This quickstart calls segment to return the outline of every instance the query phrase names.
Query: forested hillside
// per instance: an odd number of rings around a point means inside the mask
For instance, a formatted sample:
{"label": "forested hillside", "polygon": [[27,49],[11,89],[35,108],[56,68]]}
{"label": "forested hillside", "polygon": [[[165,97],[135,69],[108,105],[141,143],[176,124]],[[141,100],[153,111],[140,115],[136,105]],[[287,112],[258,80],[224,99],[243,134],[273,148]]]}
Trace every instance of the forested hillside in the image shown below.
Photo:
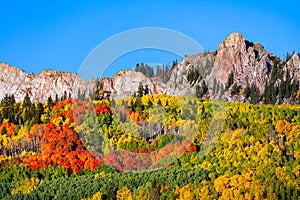
{"label": "forested hillside", "polygon": [[300,195],[300,105],[257,105],[245,103],[234,103],[190,97],[169,96],[164,94],[144,95],[139,96],[112,100],[97,100],[91,101],[67,98],[54,100],[50,99],[45,104],[33,102],[26,96],[22,102],[16,102],[13,96],[7,96],[2,99],[0,107],[1,118],[0,133],[0,183],[2,199],[158,199],[265,199],[297,199]]}

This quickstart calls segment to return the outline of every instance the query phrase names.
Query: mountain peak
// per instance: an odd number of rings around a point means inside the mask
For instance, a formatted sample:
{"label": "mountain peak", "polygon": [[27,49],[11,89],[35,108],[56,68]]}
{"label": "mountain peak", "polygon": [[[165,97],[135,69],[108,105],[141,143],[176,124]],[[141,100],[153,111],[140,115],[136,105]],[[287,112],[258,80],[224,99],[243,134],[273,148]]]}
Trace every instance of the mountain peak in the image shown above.
{"label": "mountain peak", "polygon": [[231,33],[229,36],[227,36],[225,40],[221,42],[221,44],[219,46],[218,51],[223,49],[226,48],[242,48],[246,47],[245,40],[244,36],[240,33],[236,32]]}
{"label": "mountain peak", "polygon": [[294,59],[300,59],[299,53],[298,52],[294,52],[294,53],[291,58]]}
{"label": "mountain peak", "polygon": [[243,86],[253,83],[257,85],[260,91],[264,91],[264,85],[268,78],[268,73],[269,73],[273,55],[265,50],[261,44],[247,41],[241,33],[234,32],[228,36],[225,40],[220,43],[212,71],[211,76],[217,80],[221,84],[225,86],[227,82],[229,74],[233,72],[234,78],[234,82],[238,84]]}

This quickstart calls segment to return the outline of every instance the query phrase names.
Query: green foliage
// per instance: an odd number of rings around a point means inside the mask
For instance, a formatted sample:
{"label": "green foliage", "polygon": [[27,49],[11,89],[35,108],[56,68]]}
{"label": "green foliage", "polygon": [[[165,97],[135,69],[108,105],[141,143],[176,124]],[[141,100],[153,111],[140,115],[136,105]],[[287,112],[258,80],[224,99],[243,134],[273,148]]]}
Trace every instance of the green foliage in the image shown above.
{"label": "green foliage", "polygon": [[163,135],[159,137],[153,142],[155,146],[158,150],[165,146],[167,144],[171,142],[181,141],[179,140],[183,139],[179,136],[174,134],[165,134],[167,135]]}
{"label": "green foliage", "polygon": [[230,86],[234,83],[234,75],[232,71],[231,71],[229,75],[228,74],[228,78],[225,88],[225,90],[228,90]]}
{"label": "green foliage", "polygon": [[156,77],[160,78],[165,84],[168,81],[172,71],[173,67],[177,65],[177,59],[175,62],[174,60],[172,66],[167,65],[163,65],[161,66],[157,65],[156,68],[155,72],[154,73],[154,68],[147,64],[142,63],[140,64],[136,64],[135,71],[143,73],[146,76],[150,78]]}
{"label": "green foliage", "polygon": [[[52,180],[46,180],[39,184],[36,189],[29,194],[21,196],[21,195],[16,198],[37,199],[77,199],[88,198],[99,191],[103,193],[105,198],[107,198],[112,195],[111,191],[115,191],[127,187],[132,191],[141,190],[143,186],[148,188],[149,193],[153,195],[155,187],[158,195],[159,193],[160,186],[168,185],[170,189],[175,189],[175,185],[182,187],[188,183],[199,182],[206,179],[208,174],[206,170],[193,168],[188,168],[168,167],[170,168],[160,169],[155,171],[145,172],[139,172],[133,173],[129,172],[123,173],[116,173],[108,174],[101,178],[93,178],[95,177],[90,175],[65,178],[60,178]],[[14,197],[8,192],[10,189],[10,185],[2,185],[0,187],[2,187],[3,191],[1,195],[9,198]]]}
{"label": "green foliage", "polygon": [[48,109],[52,109],[52,106],[53,108],[54,103],[51,96],[49,96],[47,102]]}
{"label": "green foliage", "polygon": [[188,71],[187,79],[191,86],[193,86],[196,82],[201,80],[202,78],[199,71],[197,69],[193,68],[192,69]]}
{"label": "green foliage", "polygon": [[201,98],[208,92],[208,88],[205,81],[203,80],[202,84],[201,86],[197,85],[196,88],[196,96],[197,98]]}
{"label": "green foliage", "polygon": [[14,95],[5,95],[3,99],[1,101],[1,105],[2,109],[1,110],[1,124],[3,120],[4,119],[8,119],[9,122],[16,123],[16,118],[20,117],[15,115],[17,114],[16,112],[14,104],[16,103]]}
{"label": "green foliage", "polygon": [[283,70],[284,68],[284,63],[279,60],[279,58],[275,57],[274,62],[272,67],[271,76],[269,80],[266,84],[264,90],[264,102],[267,104],[276,104],[274,103],[281,104],[285,99],[289,99],[295,102],[296,92],[298,91],[298,87],[296,81],[295,83],[295,79],[292,83],[292,78],[290,74],[289,70],[285,71]]}
{"label": "green foliage", "polygon": [[260,92],[258,87],[254,84],[252,84],[250,88],[250,103],[255,104],[259,102],[260,98]]}
{"label": "green foliage", "polygon": [[135,71],[143,73],[144,75],[150,78],[153,78],[154,76],[154,70],[150,65],[141,63],[142,64],[136,64]]}
{"label": "green foliage", "polygon": [[173,67],[177,65],[177,61],[175,61],[172,66],[167,65],[157,66],[156,69],[156,73],[155,77],[157,77],[161,79],[165,84],[169,79],[170,78]]}
{"label": "green foliage", "polygon": [[144,89],[142,84],[140,81],[137,92],[137,97],[142,97],[144,94]]}
{"label": "green foliage", "polygon": [[234,84],[231,91],[231,95],[235,95],[239,94],[240,90],[240,89],[237,85],[237,83],[234,83]]}

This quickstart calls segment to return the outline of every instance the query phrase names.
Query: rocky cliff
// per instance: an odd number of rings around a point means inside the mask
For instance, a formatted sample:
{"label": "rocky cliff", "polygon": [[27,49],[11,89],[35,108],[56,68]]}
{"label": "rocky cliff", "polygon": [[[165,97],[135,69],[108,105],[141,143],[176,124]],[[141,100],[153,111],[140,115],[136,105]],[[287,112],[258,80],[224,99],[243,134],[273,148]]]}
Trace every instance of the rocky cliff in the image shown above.
{"label": "rocky cliff", "polygon": [[32,101],[45,102],[50,95],[54,99],[57,93],[59,97],[63,96],[65,91],[69,94],[75,94],[79,90],[83,91],[94,88],[95,84],[95,80],[91,80],[87,82],[83,81],[77,74],[73,74],[65,72],[58,72],[50,70],[45,70],[36,75],[28,74],[22,70],[4,63],[0,63],[0,100],[7,94],[14,94],[16,101],[22,101],[27,92],[28,93]]}
{"label": "rocky cliff", "polygon": [[229,73],[233,72],[235,82],[241,86],[245,86],[249,84],[255,83],[262,93],[264,90],[264,86],[267,82],[268,78],[274,58],[273,54],[266,51],[262,45],[258,43],[253,43],[245,40],[241,33],[234,33],[229,36],[219,45],[213,69],[212,68],[211,78],[216,78],[221,84],[226,85],[228,78]]}
{"label": "rocky cliff", "polygon": [[[116,73],[112,78],[102,78],[100,82],[103,86],[103,89],[111,91],[114,98],[130,96],[136,91],[140,83],[149,87],[152,93],[165,93],[171,95],[195,95],[196,87],[207,83],[209,90],[206,96],[217,96],[213,93],[218,93],[219,97],[233,101],[243,100],[242,95],[238,94],[233,95],[231,91],[234,83],[241,89],[245,89],[247,85],[256,85],[259,91],[260,95],[263,95],[266,85],[269,81],[276,56],[265,50],[261,44],[248,41],[239,33],[233,33],[221,42],[216,52],[206,52],[186,57],[172,68],[168,81],[164,83],[159,77],[150,78],[139,72],[131,70],[123,70]],[[26,93],[29,93],[32,101],[38,101],[45,102],[50,95],[55,99],[55,95],[62,96],[64,92],[71,93],[73,97],[77,97],[78,90],[87,92],[95,90],[96,80],[84,81],[78,75],[65,72],[57,72],[50,70],[45,70],[36,75],[26,73],[22,70],[4,63],[0,63],[0,99],[6,94],[14,94],[17,101],[22,101]],[[298,53],[294,53],[284,61],[279,61],[283,74],[289,72],[292,81],[297,82],[297,87],[299,87],[300,73],[300,58]],[[216,89],[224,88],[231,73],[233,74],[233,83],[221,95]]]}

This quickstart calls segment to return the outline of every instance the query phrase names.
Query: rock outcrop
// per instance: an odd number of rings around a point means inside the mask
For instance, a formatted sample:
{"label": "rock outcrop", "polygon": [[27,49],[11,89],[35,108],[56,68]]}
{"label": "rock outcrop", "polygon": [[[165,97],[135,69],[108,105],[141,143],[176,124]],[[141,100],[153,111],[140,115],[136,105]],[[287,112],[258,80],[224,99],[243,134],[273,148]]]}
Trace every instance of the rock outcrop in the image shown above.
{"label": "rock outcrop", "polygon": [[286,66],[286,70],[289,70],[291,78],[294,80],[300,80],[300,58],[298,53],[297,52],[292,55],[292,56],[287,62]]}
{"label": "rock outcrop", "polygon": [[[205,53],[207,52],[203,53],[186,57],[173,68],[170,78],[166,84],[166,88],[164,89],[164,93],[171,95],[194,95],[195,93],[195,86],[201,82],[201,78],[204,78],[211,74],[211,70],[213,66],[215,58],[215,57],[214,53]],[[197,70],[201,77],[197,82],[191,84],[188,80],[188,76],[191,71],[194,71],[192,70]]]}
{"label": "rock outcrop", "polygon": [[111,78],[102,78],[101,81],[105,90],[111,91],[114,98],[118,98],[133,95],[136,90],[137,92],[137,88],[141,82],[144,86],[147,85],[152,93],[162,93],[164,88],[165,88],[165,84],[160,80],[156,79],[150,79],[140,72],[138,72],[131,70],[121,70],[121,71],[117,73]]}
{"label": "rock outcrop", "polygon": [[225,86],[227,82],[229,73],[233,72],[234,76],[234,81],[240,86],[244,87],[249,84],[255,83],[258,87],[261,92],[264,92],[264,87],[269,77],[274,58],[274,55],[266,51],[262,45],[258,43],[253,43],[245,40],[241,33],[234,33],[229,36],[219,45],[218,50],[215,61],[210,78],[212,80],[214,77],[218,81]]}

